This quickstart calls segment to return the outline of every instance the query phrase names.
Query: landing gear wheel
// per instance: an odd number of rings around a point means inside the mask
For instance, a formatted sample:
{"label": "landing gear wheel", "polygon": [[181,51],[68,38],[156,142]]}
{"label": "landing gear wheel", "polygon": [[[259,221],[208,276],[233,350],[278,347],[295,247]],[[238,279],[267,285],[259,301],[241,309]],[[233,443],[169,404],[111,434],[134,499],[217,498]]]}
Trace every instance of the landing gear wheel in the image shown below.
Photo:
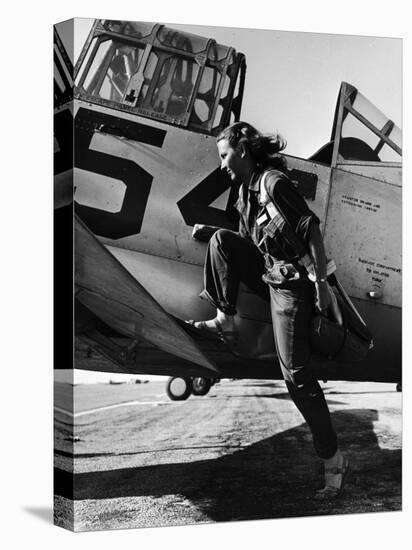
{"label": "landing gear wheel", "polygon": [[192,381],[190,378],[176,377],[170,377],[167,382],[166,388],[166,392],[169,398],[174,401],[186,400],[192,392]]}
{"label": "landing gear wheel", "polygon": [[195,377],[192,382],[193,386],[192,393],[197,396],[202,396],[206,395],[209,391],[212,385],[212,380],[207,378],[201,377]]}
{"label": "landing gear wheel", "polygon": [[402,383],[398,382],[400,383],[397,383],[396,387],[396,391],[398,392],[402,392]]}

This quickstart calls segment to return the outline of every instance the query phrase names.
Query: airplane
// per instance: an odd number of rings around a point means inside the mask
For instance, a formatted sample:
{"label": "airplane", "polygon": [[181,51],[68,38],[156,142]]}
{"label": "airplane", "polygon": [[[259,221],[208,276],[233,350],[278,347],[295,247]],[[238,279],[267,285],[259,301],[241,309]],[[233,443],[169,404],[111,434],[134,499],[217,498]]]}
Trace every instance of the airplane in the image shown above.
{"label": "airplane", "polygon": [[[282,379],[275,351],[269,305],[243,285],[239,291],[237,319],[240,335],[236,354],[218,339],[206,338],[184,320],[214,317],[213,307],[198,296],[203,288],[203,267],[207,243],[191,238],[195,223],[237,230],[237,212],[233,206],[239,190],[221,170],[214,137],[226,126],[240,119],[246,72],[245,55],[212,39],[182,32],[161,24],[96,19],[74,67],[55,26],[55,66],[55,368],[77,369],[170,376],[165,389],[172,400],[185,400],[191,395],[206,395],[214,383],[223,378]],[[342,81],[329,142],[307,159],[286,155],[289,176],[320,220],[327,253],[336,262],[338,278],[373,334],[374,346],[364,360],[351,364],[328,362],[319,364],[315,372],[320,379],[395,382],[401,390],[401,325],[402,321],[401,238],[402,154],[400,129],[351,84]]]}

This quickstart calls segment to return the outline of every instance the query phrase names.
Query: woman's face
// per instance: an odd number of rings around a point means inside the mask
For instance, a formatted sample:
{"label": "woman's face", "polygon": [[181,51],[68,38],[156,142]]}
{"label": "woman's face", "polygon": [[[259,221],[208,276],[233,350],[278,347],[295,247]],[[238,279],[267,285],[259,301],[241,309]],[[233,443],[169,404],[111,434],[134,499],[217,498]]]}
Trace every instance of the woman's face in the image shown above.
{"label": "woman's face", "polygon": [[242,174],[244,170],[244,160],[240,150],[232,148],[229,144],[228,139],[222,139],[217,142],[217,146],[221,162],[221,170],[227,172],[233,182],[234,181],[242,178]]}

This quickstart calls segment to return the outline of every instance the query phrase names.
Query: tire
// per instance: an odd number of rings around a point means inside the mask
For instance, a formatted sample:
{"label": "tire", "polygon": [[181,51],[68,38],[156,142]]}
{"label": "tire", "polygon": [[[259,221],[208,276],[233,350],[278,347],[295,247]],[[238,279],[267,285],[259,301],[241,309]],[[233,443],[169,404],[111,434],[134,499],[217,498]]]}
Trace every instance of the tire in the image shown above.
{"label": "tire", "polygon": [[193,395],[198,396],[202,396],[206,395],[209,391],[212,385],[212,383],[211,379],[203,377],[194,377],[192,383],[193,388],[192,391]]}
{"label": "tire", "polygon": [[166,388],[166,392],[169,398],[173,401],[179,401],[188,399],[188,398],[192,392],[192,381],[190,378],[178,377],[170,377],[167,382]]}

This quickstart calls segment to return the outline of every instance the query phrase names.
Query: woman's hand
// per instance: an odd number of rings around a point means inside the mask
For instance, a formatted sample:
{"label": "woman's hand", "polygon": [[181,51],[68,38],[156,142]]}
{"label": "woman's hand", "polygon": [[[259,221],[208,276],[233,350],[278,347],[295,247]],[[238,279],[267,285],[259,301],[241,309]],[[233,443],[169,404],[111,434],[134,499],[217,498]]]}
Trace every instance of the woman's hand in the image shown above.
{"label": "woman's hand", "polygon": [[218,229],[218,227],[205,225],[203,224],[195,224],[193,228],[192,234],[192,238],[196,240],[204,242],[208,242],[213,235]]}
{"label": "woman's hand", "polygon": [[325,313],[329,306],[331,302],[330,290],[327,281],[323,282],[315,282],[316,298],[315,304],[321,313]]}

